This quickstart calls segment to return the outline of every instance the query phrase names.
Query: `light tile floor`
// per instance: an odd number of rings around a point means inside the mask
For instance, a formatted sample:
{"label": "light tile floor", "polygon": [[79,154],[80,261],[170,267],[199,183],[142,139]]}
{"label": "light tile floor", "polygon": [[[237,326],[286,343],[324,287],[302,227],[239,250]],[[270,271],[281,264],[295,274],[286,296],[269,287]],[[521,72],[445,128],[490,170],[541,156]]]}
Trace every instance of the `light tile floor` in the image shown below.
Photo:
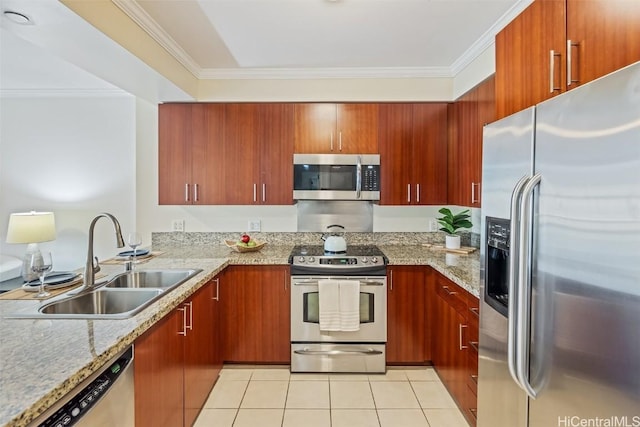
{"label": "light tile floor", "polygon": [[291,374],[287,367],[227,367],[221,371],[220,377],[194,426],[197,427],[405,427],[468,427],[467,423],[433,369],[428,367],[389,369],[385,375],[319,374]]}

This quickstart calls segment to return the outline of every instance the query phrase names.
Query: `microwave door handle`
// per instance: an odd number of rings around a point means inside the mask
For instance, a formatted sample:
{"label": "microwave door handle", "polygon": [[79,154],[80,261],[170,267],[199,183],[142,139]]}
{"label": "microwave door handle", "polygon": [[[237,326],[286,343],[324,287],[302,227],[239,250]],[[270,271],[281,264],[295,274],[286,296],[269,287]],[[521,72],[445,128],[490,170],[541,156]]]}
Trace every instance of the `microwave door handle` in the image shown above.
{"label": "microwave door handle", "polygon": [[359,199],[361,198],[362,178],[362,161],[361,156],[357,156],[356,175],[356,198]]}

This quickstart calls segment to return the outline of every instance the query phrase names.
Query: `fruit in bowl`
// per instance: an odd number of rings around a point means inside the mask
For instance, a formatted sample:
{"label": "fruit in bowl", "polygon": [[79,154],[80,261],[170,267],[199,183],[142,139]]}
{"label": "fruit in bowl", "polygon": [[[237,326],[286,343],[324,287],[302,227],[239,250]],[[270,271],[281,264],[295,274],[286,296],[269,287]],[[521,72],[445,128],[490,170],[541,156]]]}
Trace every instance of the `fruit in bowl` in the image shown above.
{"label": "fruit in bowl", "polygon": [[225,244],[229,247],[238,252],[250,252],[259,250],[267,243],[257,241],[251,238],[248,234],[244,233],[238,240],[225,240]]}

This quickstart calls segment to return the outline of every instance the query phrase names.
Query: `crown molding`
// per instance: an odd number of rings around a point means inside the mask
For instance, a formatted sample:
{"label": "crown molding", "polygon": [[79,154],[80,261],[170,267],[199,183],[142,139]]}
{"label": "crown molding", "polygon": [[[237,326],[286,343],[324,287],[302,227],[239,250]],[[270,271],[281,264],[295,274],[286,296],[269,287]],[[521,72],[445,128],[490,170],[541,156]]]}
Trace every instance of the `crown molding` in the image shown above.
{"label": "crown molding", "polygon": [[0,89],[0,98],[85,98],[108,97],[129,97],[133,95],[120,89],[70,89],[66,88],[62,89]]}
{"label": "crown molding", "polygon": [[495,42],[495,36],[510,22],[533,2],[533,0],[521,0],[516,3],[508,10],[475,42],[451,65],[452,76],[455,76],[459,73],[471,63],[483,52]]}
{"label": "crown molding", "polygon": [[190,72],[197,77],[201,70],[200,66],[193,59],[168,33],[161,28],[158,24],[136,1],[126,0],[110,0],[117,6],[172,56],[186,68]]}
{"label": "crown molding", "polygon": [[294,68],[257,68],[243,69],[239,68],[221,69],[204,69],[197,77],[204,80],[229,79],[236,79],[240,80],[251,79],[327,79],[404,78],[447,78],[452,77],[450,67],[359,67],[355,68],[316,68],[312,69]]}

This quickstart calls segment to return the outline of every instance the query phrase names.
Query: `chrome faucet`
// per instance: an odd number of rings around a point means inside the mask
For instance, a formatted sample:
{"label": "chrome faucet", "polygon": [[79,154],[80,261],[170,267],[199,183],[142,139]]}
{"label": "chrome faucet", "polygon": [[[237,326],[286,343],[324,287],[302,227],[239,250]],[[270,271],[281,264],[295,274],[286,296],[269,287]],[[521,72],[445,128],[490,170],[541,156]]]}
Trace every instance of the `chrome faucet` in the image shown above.
{"label": "chrome faucet", "polygon": [[94,236],[94,228],[97,221],[101,218],[107,218],[111,220],[114,225],[117,243],[117,247],[121,248],[125,246],[124,240],[122,236],[121,227],[117,219],[112,214],[106,213],[101,213],[92,220],[89,229],[89,234],[87,258],[86,265],[84,271],[84,283],[75,293],[86,290],[91,290],[95,284],[95,275],[100,269],[98,259],[96,256],[94,265],[94,250],[93,246]]}

